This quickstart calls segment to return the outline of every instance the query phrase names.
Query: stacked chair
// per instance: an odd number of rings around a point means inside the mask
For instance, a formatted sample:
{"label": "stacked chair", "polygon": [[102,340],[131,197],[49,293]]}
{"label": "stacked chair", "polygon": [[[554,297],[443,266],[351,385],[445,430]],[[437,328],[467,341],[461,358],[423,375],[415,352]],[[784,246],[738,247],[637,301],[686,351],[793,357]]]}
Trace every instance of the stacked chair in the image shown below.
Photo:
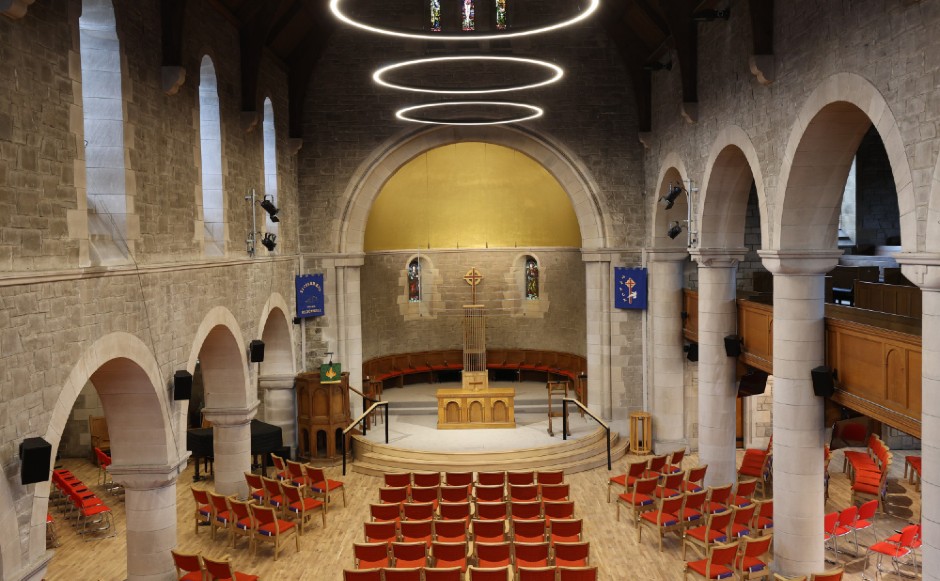
{"label": "stacked chair", "polygon": [[[68,470],[56,469],[52,471],[52,482],[54,486],[51,504],[58,506],[67,520],[74,520],[80,534],[87,540],[111,537],[116,534],[116,528],[111,510],[101,498],[76,476]],[[107,478],[104,483],[107,487]]]}
{"label": "stacked chair", "polygon": [[846,451],[843,470],[848,473],[852,483],[852,503],[868,499],[877,499],[879,503],[879,508],[883,513],[884,509],[883,501],[886,491],[888,474],[893,457],[889,449],[877,435],[871,434],[865,451]]}

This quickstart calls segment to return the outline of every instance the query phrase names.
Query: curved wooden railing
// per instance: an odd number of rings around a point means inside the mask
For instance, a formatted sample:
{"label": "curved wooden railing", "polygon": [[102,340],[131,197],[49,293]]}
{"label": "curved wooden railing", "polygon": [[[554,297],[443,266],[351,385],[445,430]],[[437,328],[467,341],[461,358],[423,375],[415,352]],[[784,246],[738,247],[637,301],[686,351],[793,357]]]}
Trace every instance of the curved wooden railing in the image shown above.
{"label": "curved wooden railing", "polygon": [[563,428],[562,432],[563,436],[563,440],[567,440],[568,430],[568,411],[567,406],[569,402],[578,406],[581,410],[592,418],[605,429],[606,433],[607,462],[608,470],[612,470],[611,439],[611,433],[610,426],[596,415],[581,402],[577,399],[567,397],[562,399],[563,411]]}
{"label": "curved wooden railing", "polygon": [[[385,401],[374,401],[370,407],[364,411],[348,426],[343,431],[344,442],[347,435],[351,431],[360,423],[362,424],[362,434],[366,436],[367,430],[367,418],[379,407],[384,407],[385,444],[389,444],[389,423],[388,406],[389,402]],[[346,476],[347,458],[347,450],[348,446],[343,446],[343,451],[342,474]],[[349,388],[357,392],[361,394],[358,390],[354,390],[354,388]],[[362,397],[367,398],[367,396]]]}

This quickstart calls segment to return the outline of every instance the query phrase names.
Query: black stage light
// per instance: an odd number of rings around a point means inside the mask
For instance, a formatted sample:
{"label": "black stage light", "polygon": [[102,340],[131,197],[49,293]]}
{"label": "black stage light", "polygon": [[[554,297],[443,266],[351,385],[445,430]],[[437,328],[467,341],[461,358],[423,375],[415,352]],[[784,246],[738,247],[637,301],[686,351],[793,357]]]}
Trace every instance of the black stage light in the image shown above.
{"label": "black stage light", "polygon": [[268,213],[269,217],[272,222],[279,222],[278,214],[279,210],[273,203],[271,200],[266,198],[259,202],[260,206]]}
{"label": "black stage light", "polygon": [[681,227],[678,223],[674,223],[667,232],[667,236],[671,239],[675,239],[682,231]]}
{"label": "black stage light", "polygon": [[267,250],[272,251],[276,248],[276,234],[270,233],[265,233],[261,241],[262,244]]}
{"label": "black stage light", "polygon": [[674,184],[670,184],[670,187],[666,195],[660,199],[660,204],[667,210],[671,209],[674,205],[675,201],[684,190],[681,186]]}

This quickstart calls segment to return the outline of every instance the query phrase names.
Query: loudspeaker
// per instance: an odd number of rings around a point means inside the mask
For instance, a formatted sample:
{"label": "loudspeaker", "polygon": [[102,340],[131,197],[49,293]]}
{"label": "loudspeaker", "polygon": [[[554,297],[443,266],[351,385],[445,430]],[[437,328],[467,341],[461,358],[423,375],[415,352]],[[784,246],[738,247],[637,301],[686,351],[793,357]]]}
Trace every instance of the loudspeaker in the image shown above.
{"label": "loudspeaker", "polygon": [[738,397],[744,397],[763,394],[766,388],[768,374],[762,371],[754,369],[750,369],[741,377],[738,388]]}
{"label": "loudspeaker", "polygon": [[192,374],[185,370],[177,370],[174,375],[174,384],[173,399],[176,401],[187,400],[191,400],[193,382],[193,378]]}
{"label": "loudspeaker", "polygon": [[39,437],[33,437],[24,439],[20,444],[19,451],[21,462],[21,484],[25,485],[48,480],[50,472],[52,445]]}
{"label": "loudspeaker", "polygon": [[816,396],[825,397],[831,397],[834,392],[834,372],[829,366],[820,366],[811,370],[812,379],[814,392]]}
{"label": "loudspeaker", "polygon": [[729,335],[724,338],[724,342],[726,355],[730,357],[736,357],[740,355],[742,351],[742,338],[738,335]]}
{"label": "loudspeaker", "polygon": [[683,348],[686,353],[687,359],[692,362],[696,362],[699,360],[698,353],[698,343],[690,343]]}
{"label": "loudspeaker", "polygon": [[252,340],[249,344],[249,358],[250,362],[255,363],[263,362],[264,358],[264,342],[260,340]]}

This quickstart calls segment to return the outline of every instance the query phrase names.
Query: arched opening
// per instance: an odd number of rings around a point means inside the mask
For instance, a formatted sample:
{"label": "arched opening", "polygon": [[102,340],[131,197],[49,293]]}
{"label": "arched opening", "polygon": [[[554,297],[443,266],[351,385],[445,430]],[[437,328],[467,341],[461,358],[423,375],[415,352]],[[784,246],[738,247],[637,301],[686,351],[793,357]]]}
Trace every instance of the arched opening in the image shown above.
{"label": "arched opening", "polygon": [[202,190],[202,218],[204,237],[204,251],[207,256],[222,256],[225,252],[226,229],[225,210],[225,199],[223,183],[221,121],[216,71],[212,59],[206,54],[202,59],[200,68],[199,99],[200,139]]}
{"label": "arched opening", "polygon": [[231,329],[223,325],[217,325],[211,329],[201,346],[198,353],[204,384],[206,408],[243,409],[249,404],[244,389],[247,381],[245,358]]}
{"label": "arched opening", "polygon": [[328,457],[327,448],[327,433],[323,430],[318,430],[316,433],[316,458],[324,458]]}
{"label": "arched opening", "polygon": [[88,211],[88,232],[90,243],[90,258],[94,264],[115,264],[125,262],[131,251],[128,244],[123,95],[122,90],[121,54],[112,0],[83,0],[79,28],[82,79],[81,85],[84,140],[86,195]]}
{"label": "arched opening", "polygon": [[258,415],[267,423],[280,427],[282,431],[283,445],[295,448],[297,444],[295,423],[297,418],[294,384],[295,372],[295,361],[289,321],[286,312],[287,306],[280,295],[273,294],[265,308],[260,336],[265,345],[265,354],[264,361],[260,363],[258,381],[260,406]]}
{"label": "arched opening", "polygon": [[[270,98],[265,98],[263,105],[262,136],[263,146],[264,182],[264,195],[271,200],[273,204],[277,207],[278,189],[277,155],[276,148],[276,134],[273,107]],[[265,231],[276,235],[278,231],[278,223],[271,220],[271,216],[265,212]]]}

